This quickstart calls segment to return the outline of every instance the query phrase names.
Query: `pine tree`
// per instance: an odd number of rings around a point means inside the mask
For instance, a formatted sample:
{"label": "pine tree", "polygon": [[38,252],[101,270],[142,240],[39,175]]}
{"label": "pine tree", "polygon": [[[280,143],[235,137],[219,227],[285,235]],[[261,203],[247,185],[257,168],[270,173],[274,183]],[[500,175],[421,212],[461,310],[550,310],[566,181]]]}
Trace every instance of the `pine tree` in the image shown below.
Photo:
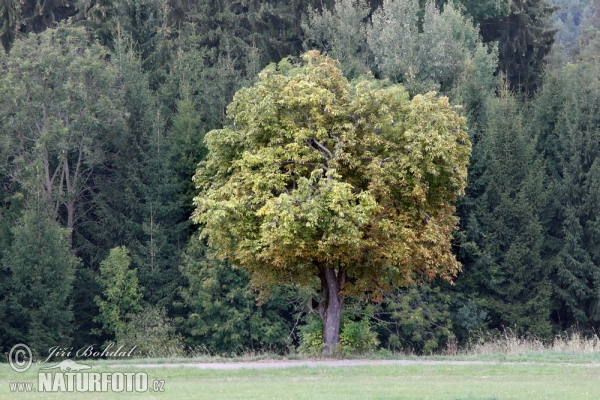
{"label": "pine tree", "polygon": [[23,20],[21,30],[26,33],[31,32],[40,33],[50,28],[54,28],[58,26],[59,22],[64,20],[78,12],[77,0],[20,0]]}

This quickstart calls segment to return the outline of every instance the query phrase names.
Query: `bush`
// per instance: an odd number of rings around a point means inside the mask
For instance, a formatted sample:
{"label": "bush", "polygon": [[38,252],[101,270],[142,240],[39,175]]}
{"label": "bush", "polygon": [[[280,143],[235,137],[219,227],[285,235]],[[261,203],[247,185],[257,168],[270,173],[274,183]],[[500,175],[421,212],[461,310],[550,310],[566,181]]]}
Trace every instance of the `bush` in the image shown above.
{"label": "bush", "polygon": [[167,317],[166,310],[162,308],[150,307],[144,309],[139,313],[131,316],[131,320],[126,324],[125,328],[118,331],[116,337],[117,345],[129,350],[136,347],[134,354],[147,357],[177,357],[185,355],[185,349],[182,338],[175,333],[175,328],[171,319]]}
{"label": "bush", "polygon": [[340,335],[340,342],[342,353],[365,353],[374,351],[379,344],[379,340],[377,338],[377,333],[371,330],[371,325],[368,319],[365,318],[359,321],[354,321],[348,320],[343,323]]}
{"label": "bush", "polygon": [[455,342],[450,310],[451,298],[438,287],[432,287],[428,285],[414,286],[404,290],[400,290],[389,297],[383,305],[384,314],[388,314],[390,320],[386,325],[386,331],[392,331],[386,341],[389,349],[419,354],[431,354],[445,349],[449,343]]}
{"label": "bush", "polygon": [[322,352],[323,347],[322,328],[323,330],[322,321],[313,315],[308,315],[305,319],[307,325],[300,326],[298,329],[300,333],[300,344],[297,351],[302,354],[314,354]]}
{"label": "bush", "polygon": [[[338,347],[338,351],[344,354],[353,353],[365,353],[374,351],[379,344],[377,337],[377,333],[371,330],[371,325],[368,318],[364,318],[358,321],[354,321],[346,317],[342,318],[340,330],[340,344]],[[302,354],[315,354],[320,353],[323,347],[322,330],[323,329],[322,322],[319,318],[313,315],[309,315],[306,319],[306,325],[299,327],[300,335],[300,345],[297,351]]]}

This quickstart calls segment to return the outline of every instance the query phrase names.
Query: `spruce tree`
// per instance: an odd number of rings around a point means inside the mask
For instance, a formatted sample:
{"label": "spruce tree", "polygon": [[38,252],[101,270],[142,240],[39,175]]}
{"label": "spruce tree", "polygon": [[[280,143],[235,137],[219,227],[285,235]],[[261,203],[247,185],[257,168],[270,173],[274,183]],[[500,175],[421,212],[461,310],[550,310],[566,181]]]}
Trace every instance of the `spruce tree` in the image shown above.
{"label": "spruce tree", "polygon": [[459,256],[463,264],[463,273],[457,281],[457,292],[475,299],[488,311],[490,326],[496,328],[516,326],[521,333],[527,332],[548,338],[552,334],[550,297],[552,292],[549,277],[550,272],[542,257],[544,234],[542,214],[547,203],[544,165],[536,150],[536,139],[530,135],[524,116],[519,111],[517,101],[504,91],[499,99],[490,99],[487,105],[486,122],[474,153],[479,160],[473,167],[477,173],[471,177],[470,200],[463,200]]}
{"label": "spruce tree", "polygon": [[45,211],[35,205],[25,210],[21,218],[13,229],[13,240],[2,261],[3,268],[8,274],[7,280],[2,282],[6,296],[3,300],[5,336],[4,344],[10,346],[20,342],[25,343],[40,354],[46,353],[51,346],[68,346],[71,341],[73,317],[71,298],[75,270],[79,265],[79,261],[71,251],[67,231],[59,226]]}
{"label": "spruce tree", "polygon": [[114,58],[118,60],[123,84],[123,100],[128,112],[128,133],[123,136],[104,174],[98,178],[98,191],[94,199],[97,208],[96,225],[91,225],[86,232],[91,241],[100,244],[103,249],[126,245],[129,249],[133,267],[137,269],[140,285],[145,288],[144,301],[171,310],[180,278],[178,269],[180,253],[187,239],[185,231],[187,223],[178,194],[180,186],[175,174],[170,139],[164,125],[164,120],[149,87],[148,76],[140,68],[141,61],[135,53],[128,50],[125,44],[117,44]]}
{"label": "spruce tree", "polygon": [[484,42],[498,41],[499,59],[498,71],[503,74],[513,90],[519,90],[530,94],[536,90],[541,83],[544,69],[546,62],[545,57],[550,52],[554,39],[555,31],[548,28],[550,16],[555,9],[542,0],[513,0],[510,5],[510,14],[481,20],[481,32]]}
{"label": "spruce tree", "polygon": [[18,0],[0,0],[0,42],[6,52],[8,52],[17,34],[17,27],[21,20],[20,7]]}
{"label": "spruce tree", "polygon": [[190,311],[187,318],[181,320],[181,328],[187,335],[189,345],[194,348],[202,348],[212,354],[238,354],[246,350],[255,351],[281,349],[285,348],[292,327],[290,294],[282,287],[275,287],[268,299],[259,299],[257,291],[250,286],[250,275],[243,269],[235,268],[228,263],[211,258],[207,245],[195,235],[190,240],[183,258],[181,270],[188,283],[182,294]]}
{"label": "spruce tree", "polygon": [[[600,286],[600,241],[597,209],[600,197],[600,114],[600,84],[598,80],[600,66],[595,62],[568,66],[550,78],[537,103],[536,124],[546,126],[547,132],[543,138],[549,174],[551,179],[552,201],[548,209],[546,255],[552,267],[552,277],[557,304],[555,313],[557,322],[564,328],[577,324],[584,329],[597,329],[600,319],[600,296],[598,290]],[[551,104],[556,113],[550,119],[546,111]]]}

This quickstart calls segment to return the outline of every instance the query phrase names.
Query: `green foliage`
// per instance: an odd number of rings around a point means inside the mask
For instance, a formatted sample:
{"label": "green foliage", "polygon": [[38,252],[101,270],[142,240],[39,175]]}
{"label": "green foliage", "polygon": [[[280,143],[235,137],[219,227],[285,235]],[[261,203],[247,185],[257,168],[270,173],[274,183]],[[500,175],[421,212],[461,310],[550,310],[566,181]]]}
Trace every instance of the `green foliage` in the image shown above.
{"label": "green foliage", "polygon": [[[379,344],[377,337],[377,332],[373,331],[368,317],[355,321],[347,317],[343,317],[341,322],[340,341],[338,351],[344,354],[363,354],[373,352]],[[299,327],[300,344],[297,350],[302,354],[311,355],[320,353],[323,347],[323,328],[322,321],[310,313],[305,319],[305,324]]]}
{"label": "green foliage", "polygon": [[0,0],[0,42],[4,48],[4,50],[8,53],[17,33],[17,26],[21,19],[19,3],[18,0]]}
{"label": "green foliage", "polygon": [[521,330],[547,338],[551,337],[552,329],[550,319],[551,307],[550,300],[552,292],[549,279],[549,271],[543,257],[544,230],[543,225],[545,208],[548,202],[543,162],[536,152],[536,138],[531,135],[520,111],[516,100],[503,91],[500,98],[490,100],[484,129],[485,135],[477,145],[481,149],[479,155],[485,166],[474,185],[481,185],[470,213],[464,216],[464,235],[461,240],[466,250],[463,254],[464,276],[457,281],[457,286],[463,291],[468,288],[477,292],[489,314],[491,325],[499,329],[503,326],[516,326]]}
{"label": "green foliage", "polygon": [[471,15],[475,21],[479,22],[485,20],[495,19],[505,17],[510,14],[511,0],[457,0],[457,4],[461,4],[469,15]]}
{"label": "green foliage", "polygon": [[513,0],[510,5],[510,13],[481,21],[481,32],[484,42],[498,41],[499,58],[498,71],[503,74],[513,90],[519,90],[532,95],[541,82],[547,55],[550,51],[553,43],[555,31],[549,29],[549,19],[555,9],[543,0]]}
{"label": "green foliage", "polygon": [[340,62],[340,68],[348,79],[352,79],[368,72],[370,57],[366,33],[367,26],[365,22],[370,13],[370,8],[365,0],[340,0],[335,3],[332,11],[325,8],[321,12],[312,8],[308,10],[308,19],[303,22],[302,26],[304,33],[304,46],[305,50],[315,49],[327,53],[330,57]]}
{"label": "green foliage", "polygon": [[183,193],[183,205],[186,210],[186,214],[190,214],[193,210],[193,199],[196,194],[196,189],[193,183],[192,178],[196,170],[198,162],[202,160],[206,155],[207,151],[203,142],[204,136],[204,131],[202,117],[202,113],[197,110],[189,92],[189,88],[186,85],[183,89],[184,93],[181,100],[177,101],[176,113],[172,119],[172,125],[169,132],[172,143],[172,153],[174,169],[178,179],[182,184],[181,192]]}
{"label": "green foliage", "polygon": [[310,314],[305,320],[305,324],[298,327],[300,342],[298,349],[299,353],[304,354],[320,354],[324,346],[323,341],[323,325],[321,320]]}
{"label": "green foliage", "polygon": [[548,0],[547,3],[558,8],[552,15],[552,19],[553,27],[557,32],[555,36],[556,43],[564,53],[572,53],[576,51],[579,44],[579,39],[584,30],[586,23],[592,16],[594,12],[592,5],[593,1],[589,0]]}
{"label": "green foliage", "polygon": [[354,321],[350,320],[341,322],[340,343],[342,353],[366,353],[373,352],[379,344],[376,332],[371,330],[371,324],[367,318],[364,318],[359,321]]}
{"label": "green foliage", "polygon": [[377,71],[396,82],[404,82],[416,93],[434,89],[449,89],[467,73],[472,73],[470,65],[475,64],[475,70],[483,72],[491,76],[496,65],[495,48],[482,44],[478,31],[468,16],[463,16],[453,3],[448,3],[441,12],[432,0],[426,3],[422,20],[418,18],[419,7],[417,0],[403,0],[399,1],[384,1],[383,5],[373,14],[372,25],[367,31],[369,45],[373,53]]}
{"label": "green foliage", "polygon": [[412,286],[408,289],[396,292],[387,298],[383,305],[382,315],[390,314],[386,318],[389,322],[381,324],[382,332],[388,331],[386,344],[389,349],[406,351],[421,354],[431,354],[445,349],[449,340],[454,340],[453,325],[451,319],[451,296],[446,292],[442,291],[440,287],[433,287],[429,285],[422,286]]}
{"label": "green foliage", "polygon": [[209,258],[207,246],[192,236],[180,269],[189,282],[189,287],[185,288],[182,294],[191,312],[181,323],[181,329],[187,334],[187,341],[190,347],[203,349],[212,354],[239,354],[246,350],[281,350],[287,343],[292,321],[285,317],[290,314],[290,302],[285,292],[279,288],[274,289],[270,298],[258,305],[258,296],[249,284],[250,277],[246,271],[233,268],[230,264]]}
{"label": "green foliage", "polygon": [[[464,130],[464,119],[458,116],[445,98],[436,98],[434,93],[415,97],[410,103],[403,88],[397,86],[381,89],[371,80],[365,79],[350,86],[332,60],[313,51],[304,55],[305,65],[293,65],[286,60],[265,69],[254,86],[238,92],[228,110],[234,125],[207,133],[208,159],[201,163],[194,179],[201,191],[195,202],[194,222],[204,224],[202,234],[221,259],[227,258],[251,272],[253,285],[267,289],[278,282],[314,286],[316,277],[321,279],[321,295],[329,300],[320,304],[325,311],[334,303],[340,304],[339,289],[346,295],[379,297],[381,290],[410,283],[418,275],[432,280],[437,274],[448,280],[457,273],[458,265],[450,252],[450,235],[456,223],[451,204],[464,189],[470,144]],[[324,281],[328,273],[337,277],[330,288]],[[339,307],[335,319],[333,331],[339,332]],[[336,345],[326,341],[328,353]]]}
{"label": "green foliage", "polygon": [[[423,274],[431,277],[438,273],[446,277],[453,275],[457,266],[448,253],[448,236],[455,223],[450,202],[462,191],[470,145],[462,129],[464,120],[457,116],[444,98],[438,99],[432,94],[417,97],[409,103],[402,88],[372,89],[372,82],[362,81],[352,89],[331,60],[309,52],[304,67],[295,67],[285,61],[262,72],[257,85],[240,91],[228,109],[235,125],[207,134],[208,159],[201,164],[195,179],[202,191],[196,202],[195,221],[206,226],[203,234],[222,256],[228,255],[232,261],[250,270],[257,285],[290,280],[309,283],[316,272],[315,260],[343,266],[353,280],[345,289],[359,293],[377,284],[387,285],[388,272],[401,285],[412,279],[412,268],[418,265]],[[423,255],[421,241],[432,247]],[[399,208],[384,208],[396,200]]]}
{"label": "green foliage", "polygon": [[88,46],[84,29],[62,26],[38,35],[30,34],[27,39],[17,41],[5,62],[0,65],[2,76],[0,80],[0,123],[2,127],[3,137],[0,148],[4,156],[2,162],[14,166],[11,176],[14,190],[22,191],[26,197],[36,197],[51,212],[51,216],[72,231],[85,222],[90,205],[89,200],[92,191],[94,174],[107,161],[113,142],[124,130],[124,113],[121,107],[116,68],[107,61],[107,51],[98,45]]}
{"label": "green foliage", "polygon": [[340,61],[342,70],[348,78],[354,78],[370,70],[374,73],[406,85],[412,94],[441,89],[448,91],[473,74],[480,74],[491,78],[497,67],[496,47],[482,44],[477,26],[450,1],[441,12],[432,1],[427,1],[421,8],[418,0],[385,1],[372,15],[365,1],[341,0],[335,2],[333,10],[324,9],[321,13],[310,9],[308,20],[302,25],[306,36],[304,47],[327,51],[328,55]]}
{"label": "green foliage", "polygon": [[99,271],[99,281],[104,289],[102,297],[96,297],[95,300],[99,308],[99,312],[98,321],[102,323],[104,331],[118,336],[127,329],[127,325],[134,314],[138,313],[141,309],[140,303],[141,295],[136,272],[136,269],[129,269],[131,260],[125,247],[118,247],[111,250],[108,257],[101,263]]}
{"label": "green foliage", "polygon": [[563,328],[577,324],[582,327],[595,329],[600,321],[598,287],[600,283],[600,261],[597,207],[600,191],[600,157],[598,121],[600,103],[598,75],[600,68],[596,62],[588,64],[569,65],[550,78],[536,104],[536,120],[543,129],[540,133],[540,144],[546,151],[550,179],[550,189],[553,194],[548,211],[547,225],[548,235],[546,239],[555,293],[559,303],[557,308],[558,320]]}
{"label": "green foliage", "polygon": [[118,331],[115,338],[118,347],[122,346],[128,351],[135,348],[135,354],[141,356],[154,358],[163,357],[180,357],[185,355],[185,349],[183,343],[183,338],[175,333],[175,327],[173,321],[167,317],[167,310],[154,307],[148,307],[133,315],[122,330]]}
{"label": "green foliage", "polygon": [[123,37],[127,37],[139,56],[146,71],[150,72],[152,81],[160,80],[164,65],[167,61],[163,46],[165,37],[169,33],[167,25],[168,13],[169,8],[165,0],[80,0],[78,4],[79,12],[76,18],[79,24],[85,26],[91,36],[102,44],[114,49],[116,41]]}
{"label": "green foliage", "polygon": [[77,13],[77,0],[19,0],[21,5],[22,23],[21,30],[25,32],[32,32],[39,33],[51,28],[56,28],[60,22]]}
{"label": "green foliage", "polygon": [[67,230],[63,229],[42,210],[28,207],[12,230],[13,238],[11,246],[6,250],[2,262],[3,271],[7,272],[6,278],[0,284],[6,297],[2,300],[0,308],[5,310],[0,328],[3,339],[3,348],[7,350],[16,343],[25,343],[42,355],[51,347],[59,345],[68,346],[71,341],[73,314],[71,306],[71,296],[75,270],[80,262],[73,254],[70,249]]}
{"label": "green foliage", "polygon": [[598,0],[594,0],[591,5],[592,13],[589,19],[585,22],[583,31],[579,41],[579,46],[580,58],[585,61],[592,62],[598,62],[600,50],[600,3]]}
{"label": "green foliage", "polygon": [[176,177],[170,138],[164,125],[164,120],[149,85],[147,74],[142,71],[140,58],[126,48],[126,40],[117,43],[115,58],[118,62],[122,87],[122,100],[127,112],[127,130],[115,144],[116,150],[106,164],[102,175],[96,178],[98,189],[94,196],[96,224],[90,226],[82,235],[96,243],[101,243],[104,249],[126,244],[130,252],[133,267],[137,270],[140,283],[144,288],[144,300],[155,306],[164,307],[172,311],[177,300],[177,288],[181,283],[178,267],[180,254],[187,235],[187,224],[179,195],[183,183]]}

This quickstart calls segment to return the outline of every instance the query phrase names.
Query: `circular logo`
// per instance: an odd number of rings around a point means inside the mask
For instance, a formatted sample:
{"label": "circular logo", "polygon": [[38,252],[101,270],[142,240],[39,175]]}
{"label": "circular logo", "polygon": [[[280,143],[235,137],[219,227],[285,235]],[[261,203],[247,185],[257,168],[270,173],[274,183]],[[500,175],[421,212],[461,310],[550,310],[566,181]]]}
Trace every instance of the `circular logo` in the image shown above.
{"label": "circular logo", "polygon": [[21,373],[27,371],[31,367],[32,363],[32,353],[30,348],[26,344],[19,343],[12,347],[9,354],[9,363],[12,369],[17,372]]}

